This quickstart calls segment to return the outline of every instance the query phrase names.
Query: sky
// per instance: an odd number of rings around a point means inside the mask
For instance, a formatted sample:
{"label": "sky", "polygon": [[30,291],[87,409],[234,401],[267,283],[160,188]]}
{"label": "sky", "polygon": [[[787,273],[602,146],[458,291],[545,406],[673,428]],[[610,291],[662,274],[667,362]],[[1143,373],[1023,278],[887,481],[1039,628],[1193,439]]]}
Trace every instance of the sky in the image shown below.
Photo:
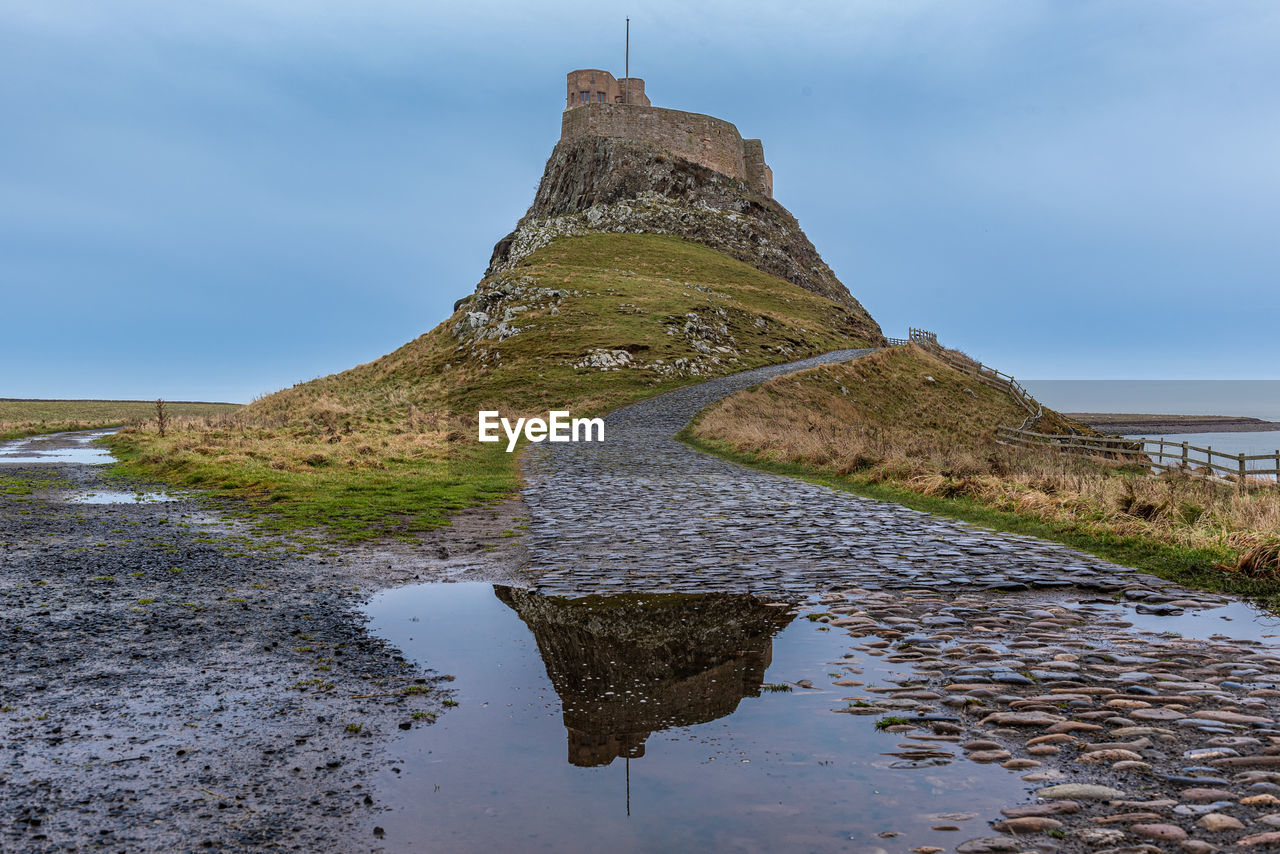
{"label": "sky", "polygon": [[1239,0],[847,0],[837,3],[653,2],[627,7],[581,3],[439,3],[403,0],[224,0],[206,5],[153,0],[0,1],[0,397],[244,400],[374,359],[437,325],[482,277],[493,246],[525,212],[558,134],[567,71],[591,66],[623,73],[624,14],[631,14],[631,74],[644,78],[653,105],[712,114],[763,140],[778,200],[791,210],[835,272],[892,337],[913,326],[936,330],[942,341],[1020,378],[1280,378],[1280,3]]}

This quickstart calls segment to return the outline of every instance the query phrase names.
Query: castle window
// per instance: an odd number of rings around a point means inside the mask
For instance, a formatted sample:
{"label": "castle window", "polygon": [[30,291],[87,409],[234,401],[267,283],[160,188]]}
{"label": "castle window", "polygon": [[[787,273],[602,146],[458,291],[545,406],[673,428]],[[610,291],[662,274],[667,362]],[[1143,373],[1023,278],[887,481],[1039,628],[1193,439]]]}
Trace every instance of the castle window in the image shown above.
{"label": "castle window", "polygon": [[587,91],[580,91],[581,103],[588,103],[590,100],[590,93]]}
{"label": "castle window", "polygon": [[606,102],[606,92],[597,92],[597,101],[601,103]]}

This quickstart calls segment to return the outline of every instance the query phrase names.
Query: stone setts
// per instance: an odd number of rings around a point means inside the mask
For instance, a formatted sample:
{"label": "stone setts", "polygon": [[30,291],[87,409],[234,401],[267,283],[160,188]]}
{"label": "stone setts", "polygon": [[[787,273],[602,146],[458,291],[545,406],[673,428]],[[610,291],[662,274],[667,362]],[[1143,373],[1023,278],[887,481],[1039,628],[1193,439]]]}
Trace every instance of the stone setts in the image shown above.
{"label": "stone setts", "polygon": [[[1271,643],[1216,634],[1203,639],[1179,635],[1179,615],[1212,614],[1229,599],[1184,588],[1051,543],[994,532],[743,467],[697,452],[672,438],[703,408],[731,392],[799,368],[858,357],[858,350],[704,382],[617,411],[608,417],[604,444],[538,446],[527,456],[530,580],[542,592],[570,595],[637,591],[748,592],[807,608],[809,617],[851,638],[847,662],[828,684],[852,726],[872,725],[920,747],[898,751],[896,768],[970,762],[985,773],[1018,775],[1027,787],[1026,803],[1013,803],[991,819],[991,833],[954,842],[956,853],[1055,851],[1106,854],[1280,850],[1280,651]],[[865,660],[897,668],[894,678],[865,683]],[[1134,619],[1167,621],[1168,632],[1138,631]],[[945,850],[928,845],[914,854]],[[621,536],[617,518],[629,520]]]}

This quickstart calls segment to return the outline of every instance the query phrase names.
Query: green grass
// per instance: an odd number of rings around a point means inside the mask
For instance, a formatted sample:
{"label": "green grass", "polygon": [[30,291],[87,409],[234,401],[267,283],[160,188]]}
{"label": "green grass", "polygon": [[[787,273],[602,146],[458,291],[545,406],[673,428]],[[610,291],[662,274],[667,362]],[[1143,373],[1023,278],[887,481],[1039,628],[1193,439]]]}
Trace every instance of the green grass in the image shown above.
{"label": "green grass", "polygon": [[114,471],[129,477],[158,477],[173,484],[210,490],[215,496],[237,500],[225,510],[249,513],[266,532],[288,532],[311,528],[322,528],[334,540],[353,542],[388,536],[407,537],[448,523],[449,515],[464,508],[509,496],[519,488],[519,476],[512,456],[491,445],[460,448],[451,460],[394,460],[375,471],[341,469],[296,472],[276,471],[256,460],[225,462],[197,457],[174,459],[172,465],[139,463],[146,446],[134,436],[122,435],[110,443],[120,461]]}
{"label": "green grass", "polygon": [[1280,608],[1280,583],[1217,570],[1216,565],[1235,559],[1228,549],[1193,549],[1136,536],[1120,536],[1089,530],[1082,523],[1052,520],[994,509],[970,498],[926,496],[898,486],[882,483],[872,483],[853,474],[842,476],[826,473],[806,465],[779,462],[734,450],[723,443],[696,438],[690,425],[676,437],[695,448],[747,466],[800,479],[874,499],[900,504],[914,509],[961,520],[993,530],[1033,536],[1061,543],[1119,564],[1144,570],[1165,579],[1198,589],[1244,596],[1272,609]]}
{"label": "green grass", "polygon": [[0,495],[23,496],[31,495],[35,491],[47,489],[71,488],[70,482],[54,477],[40,477],[29,475],[12,475],[0,474]]}
{"label": "green grass", "polygon": [[890,716],[879,719],[874,723],[877,730],[884,730],[890,727],[911,723],[908,718],[901,716]]}

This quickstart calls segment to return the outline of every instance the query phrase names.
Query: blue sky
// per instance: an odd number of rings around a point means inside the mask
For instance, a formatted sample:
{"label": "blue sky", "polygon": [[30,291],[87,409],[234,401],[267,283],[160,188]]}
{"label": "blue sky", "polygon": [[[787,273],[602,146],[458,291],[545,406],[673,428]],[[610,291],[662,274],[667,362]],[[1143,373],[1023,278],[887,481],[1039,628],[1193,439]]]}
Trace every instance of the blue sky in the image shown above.
{"label": "blue sky", "polygon": [[[0,396],[246,399],[377,357],[436,325],[479,280],[494,244],[525,211],[559,131],[565,71],[583,66],[622,71],[623,14],[585,3],[435,4],[401,0],[175,3],[158,0],[0,2]],[[925,2],[855,0],[841,3],[645,3],[632,16],[632,67],[657,105],[717,115],[764,142],[778,200],[791,209],[831,266],[892,336],[913,325],[936,329],[945,341],[1022,378],[1280,378],[1280,3],[1222,0]]]}

